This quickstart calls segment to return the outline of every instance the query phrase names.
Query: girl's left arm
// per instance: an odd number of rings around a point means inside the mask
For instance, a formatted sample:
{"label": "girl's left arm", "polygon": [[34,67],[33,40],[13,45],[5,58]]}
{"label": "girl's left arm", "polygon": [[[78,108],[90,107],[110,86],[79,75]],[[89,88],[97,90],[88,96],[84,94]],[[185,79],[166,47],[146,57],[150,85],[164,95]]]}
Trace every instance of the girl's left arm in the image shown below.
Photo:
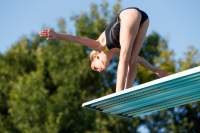
{"label": "girl's left arm", "polygon": [[148,69],[153,72],[155,73],[157,70],[157,68],[152,65],[142,57],[138,56],[137,59],[137,63],[141,65],[141,66],[146,68],[147,69]]}
{"label": "girl's left arm", "polygon": [[154,73],[160,77],[163,77],[168,76],[168,72],[162,69],[158,68],[157,68],[152,65],[146,60],[143,58],[139,56],[137,58],[137,62],[142,66],[146,68]]}

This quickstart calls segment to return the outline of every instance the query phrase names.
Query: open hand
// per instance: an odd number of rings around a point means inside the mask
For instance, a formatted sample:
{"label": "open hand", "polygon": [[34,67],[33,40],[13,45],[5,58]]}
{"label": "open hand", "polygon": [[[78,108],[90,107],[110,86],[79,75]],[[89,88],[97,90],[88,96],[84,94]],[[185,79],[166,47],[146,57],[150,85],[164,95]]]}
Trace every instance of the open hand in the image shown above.
{"label": "open hand", "polygon": [[154,73],[156,74],[160,77],[163,77],[168,76],[168,72],[164,70],[157,68],[157,71]]}
{"label": "open hand", "polygon": [[57,35],[57,33],[52,30],[43,30],[38,34],[41,36],[46,37],[47,40],[51,39],[55,39]]}

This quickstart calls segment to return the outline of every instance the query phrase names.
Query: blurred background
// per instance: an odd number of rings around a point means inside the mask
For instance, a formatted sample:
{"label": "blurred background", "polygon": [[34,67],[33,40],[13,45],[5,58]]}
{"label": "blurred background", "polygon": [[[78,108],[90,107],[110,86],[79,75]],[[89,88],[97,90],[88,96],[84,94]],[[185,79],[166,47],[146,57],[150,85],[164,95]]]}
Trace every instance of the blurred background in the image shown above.
{"label": "blurred background", "polygon": [[[77,1],[79,0],[67,1],[62,0],[56,1],[39,0],[31,1],[0,1],[0,37],[1,41],[0,48],[0,132],[5,133],[30,133],[35,132],[50,133],[94,132],[129,133],[138,132],[152,133],[161,132],[200,132],[200,111],[199,102],[192,103],[182,106],[148,114],[130,120],[81,108],[82,103],[110,94],[115,92],[115,84],[118,55],[113,59],[109,71],[101,73],[91,71],[89,65],[88,56],[90,49],[77,44],[59,40],[53,40],[47,41],[43,38],[39,37],[38,34],[42,29],[53,29],[59,32],[97,39],[120,9],[132,6],[137,7],[146,12],[150,18],[150,23],[144,44],[139,54],[155,66],[166,70],[171,74],[186,70],[200,65],[200,47],[199,30],[200,18],[198,14],[200,10],[198,6],[200,2],[196,0],[191,2],[187,1],[175,0],[162,1],[156,0],[152,1],[138,0],[108,0],[110,1],[97,0]],[[140,84],[154,80],[158,78],[155,74],[138,65],[138,72],[135,85]]]}

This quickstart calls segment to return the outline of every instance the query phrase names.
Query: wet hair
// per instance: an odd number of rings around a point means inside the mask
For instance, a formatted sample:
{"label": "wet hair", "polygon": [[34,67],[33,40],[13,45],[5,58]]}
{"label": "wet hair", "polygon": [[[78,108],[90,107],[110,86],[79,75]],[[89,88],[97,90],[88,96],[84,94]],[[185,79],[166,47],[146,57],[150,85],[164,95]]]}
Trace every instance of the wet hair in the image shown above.
{"label": "wet hair", "polygon": [[91,64],[93,60],[93,56],[99,54],[100,52],[94,50],[92,51],[91,52],[89,58],[89,64],[91,68]]}

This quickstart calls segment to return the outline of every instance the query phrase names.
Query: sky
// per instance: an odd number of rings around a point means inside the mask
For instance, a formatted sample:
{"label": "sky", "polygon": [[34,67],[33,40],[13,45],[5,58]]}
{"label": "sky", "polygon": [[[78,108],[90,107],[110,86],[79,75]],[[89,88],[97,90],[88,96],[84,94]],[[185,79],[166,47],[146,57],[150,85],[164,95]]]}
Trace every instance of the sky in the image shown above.
{"label": "sky", "polygon": [[[18,1],[14,0],[1,0],[0,3],[0,53],[4,53],[9,50],[9,48],[22,38],[24,36],[31,36],[32,33],[38,33],[44,28],[57,28],[58,20],[63,17],[67,23],[67,29],[71,34],[75,33],[75,26],[73,22],[70,18],[73,14],[79,14],[82,12],[88,12],[90,11],[89,7],[93,2],[99,5],[103,0],[70,0],[33,0],[35,1],[27,0],[22,0]],[[187,52],[188,46],[192,45],[200,51],[200,19],[199,15],[200,11],[199,4],[200,6],[200,1],[198,0],[157,0],[121,0],[122,8],[131,7],[129,6],[137,7],[146,12],[150,19],[150,24],[147,33],[147,35],[151,34],[154,31],[158,33],[162,37],[168,40],[169,49],[175,51],[175,58],[182,58],[183,52]],[[116,2],[116,0],[107,0],[109,4],[110,11]]]}

